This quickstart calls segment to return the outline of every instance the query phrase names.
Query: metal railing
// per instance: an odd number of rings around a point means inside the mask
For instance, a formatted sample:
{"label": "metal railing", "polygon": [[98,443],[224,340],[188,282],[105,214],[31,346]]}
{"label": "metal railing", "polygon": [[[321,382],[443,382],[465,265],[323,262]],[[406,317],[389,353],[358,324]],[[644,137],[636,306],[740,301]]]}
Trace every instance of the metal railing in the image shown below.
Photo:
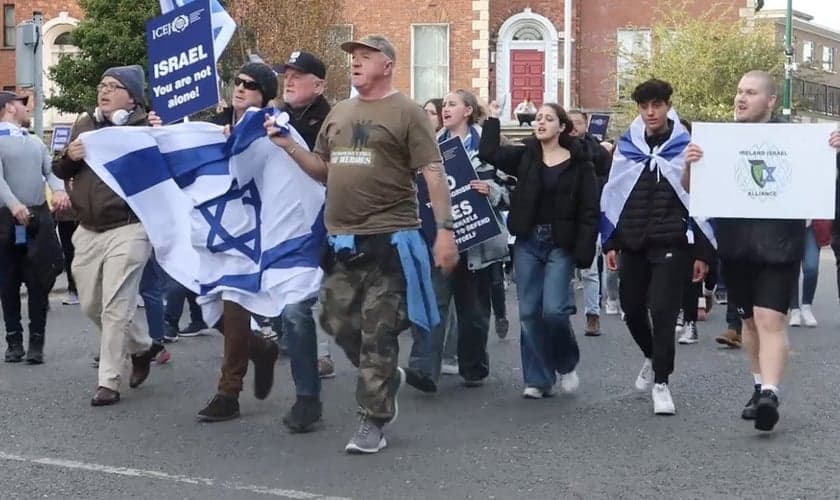
{"label": "metal railing", "polygon": [[836,87],[821,83],[808,81],[800,79],[793,79],[792,96],[795,103],[795,108],[824,114],[837,117],[840,117],[840,87]]}

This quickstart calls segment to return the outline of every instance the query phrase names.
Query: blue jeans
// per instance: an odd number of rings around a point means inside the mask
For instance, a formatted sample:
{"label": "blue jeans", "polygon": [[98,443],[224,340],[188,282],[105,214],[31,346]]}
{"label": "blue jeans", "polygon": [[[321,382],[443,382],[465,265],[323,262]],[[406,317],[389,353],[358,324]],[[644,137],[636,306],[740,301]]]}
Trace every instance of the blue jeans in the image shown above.
{"label": "blue jeans", "polygon": [[[804,254],[802,262],[802,304],[807,305],[811,305],[815,296],[818,278],[820,249],[818,245],[813,227],[809,226],[806,230]],[[799,280],[797,276],[791,295],[790,309],[794,309],[799,308]]]}
{"label": "blue jeans", "polygon": [[[432,328],[428,335],[421,332],[416,326],[412,326],[413,341],[409,359],[409,368],[417,370],[437,382],[440,376],[442,357],[444,353],[444,346],[454,344],[447,341],[447,334],[451,313],[454,308],[452,301],[452,278],[442,272],[440,268],[432,267],[432,281],[441,320],[439,324]],[[457,324],[449,333],[449,335],[457,335]]]}
{"label": "blue jeans", "polygon": [[574,259],[567,251],[554,247],[549,226],[537,226],[527,238],[517,238],[514,255],[514,265],[518,293],[521,328],[521,353],[525,386],[548,390],[556,383],[556,373],[565,374],[574,370],[579,361],[580,353],[571,325],[569,316],[574,310],[574,300],[570,285],[574,271]]}
{"label": "blue jeans", "polygon": [[299,303],[290,304],[285,307],[281,316],[282,328],[287,345],[292,375],[295,385],[297,396],[319,397],[321,389],[321,384],[318,367],[318,345],[316,329],[312,309],[316,301],[314,297]]}
{"label": "blue jeans", "polygon": [[165,317],[165,322],[177,331],[179,328],[180,320],[183,313],[183,304],[186,299],[189,309],[191,323],[203,323],[201,307],[197,305],[196,300],[197,295],[172,278],[167,276],[168,284],[166,294]]}
{"label": "blue jeans", "polygon": [[592,265],[587,269],[580,270],[580,276],[583,283],[583,288],[584,310],[586,315],[591,315],[600,316],[600,304],[601,298],[599,265],[600,249],[600,245],[596,245],[596,256],[593,260]]}
{"label": "blue jeans", "polygon": [[143,270],[139,288],[140,295],[143,298],[148,328],[148,332],[153,341],[158,343],[163,342],[164,332],[164,308],[163,299],[164,293],[165,275],[156,260],[154,253],[153,253]]}

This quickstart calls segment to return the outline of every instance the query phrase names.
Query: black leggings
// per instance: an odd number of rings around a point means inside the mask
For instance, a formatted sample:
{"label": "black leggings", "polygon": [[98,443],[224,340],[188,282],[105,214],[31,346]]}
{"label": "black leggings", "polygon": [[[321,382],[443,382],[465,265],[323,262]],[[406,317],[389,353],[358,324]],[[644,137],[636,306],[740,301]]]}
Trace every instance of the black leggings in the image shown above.
{"label": "black leggings", "polygon": [[74,257],[74,247],[72,243],[72,236],[78,225],[78,221],[57,221],[57,225],[58,233],[63,253],[65,270],[67,276],[68,286],[68,293],[77,293],[77,287],[71,271]]}

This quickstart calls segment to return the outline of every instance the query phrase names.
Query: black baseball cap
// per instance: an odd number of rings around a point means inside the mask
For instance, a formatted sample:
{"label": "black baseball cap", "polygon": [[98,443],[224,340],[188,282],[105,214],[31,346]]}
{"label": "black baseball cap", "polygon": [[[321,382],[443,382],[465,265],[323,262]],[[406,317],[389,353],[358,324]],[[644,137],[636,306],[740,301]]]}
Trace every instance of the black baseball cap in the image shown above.
{"label": "black baseball cap", "polygon": [[306,74],[311,74],[323,80],[326,76],[326,68],[323,62],[316,56],[308,52],[300,51],[293,51],[287,62],[283,65],[282,69],[291,68]]}
{"label": "black baseball cap", "polygon": [[0,106],[3,106],[9,102],[16,100],[21,101],[24,105],[28,105],[28,96],[18,96],[12,92],[6,91],[2,91],[0,94]]}

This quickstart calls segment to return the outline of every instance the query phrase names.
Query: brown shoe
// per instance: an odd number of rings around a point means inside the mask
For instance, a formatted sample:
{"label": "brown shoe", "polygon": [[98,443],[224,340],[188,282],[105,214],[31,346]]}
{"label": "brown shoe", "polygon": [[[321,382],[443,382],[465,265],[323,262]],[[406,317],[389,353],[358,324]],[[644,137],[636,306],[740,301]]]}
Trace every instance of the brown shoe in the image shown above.
{"label": "brown shoe", "polygon": [[152,360],[157,353],[151,349],[142,353],[133,355],[131,356],[132,370],[129,381],[129,386],[132,388],[136,388],[144,382],[150,373],[150,368]]}
{"label": "brown shoe", "polygon": [[729,327],[723,334],[715,338],[716,342],[723,345],[726,345],[733,348],[741,348],[741,334]]}
{"label": "brown shoe", "polygon": [[587,314],[586,319],[585,336],[601,336],[600,327],[600,320],[598,315],[592,314]]}
{"label": "brown shoe", "polygon": [[109,389],[105,387],[99,386],[91,400],[91,406],[106,406],[115,404],[119,402],[120,398],[119,392]]}
{"label": "brown shoe", "polygon": [[328,354],[327,356],[319,357],[318,360],[318,370],[320,378],[333,378],[336,376],[335,371],[334,362]]}

